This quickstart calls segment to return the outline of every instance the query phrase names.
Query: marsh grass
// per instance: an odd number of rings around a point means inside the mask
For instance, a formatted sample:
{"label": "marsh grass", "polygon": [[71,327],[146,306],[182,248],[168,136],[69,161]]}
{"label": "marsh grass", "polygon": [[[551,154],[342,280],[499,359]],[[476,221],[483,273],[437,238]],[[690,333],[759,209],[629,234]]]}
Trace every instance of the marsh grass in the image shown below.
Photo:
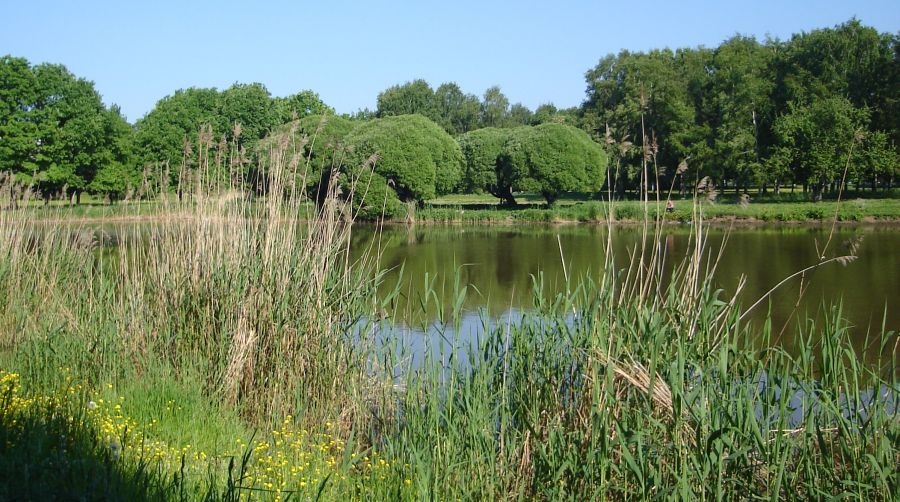
{"label": "marsh grass", "polygon": [[[347,386],[347,379],[365,378],[359,354],[366,346],[343,343],[349,328],[362,314],[375,280],[366,254],[359,263],[350,263],[348,252],[353,216],[333,192],[319,208],[309,203],[293,181],[303,176],[308,163],[290,132],[271,144],[259,167],[266,176],[267,197],[253,200],[241,182],[239,162],[214,149],[210,135],[201,134],[192,176],[178,176],[187,186],[173,189],[182,198],[164,197],[155,218],[140,225],[112,224],[119,252],[108,255],[92,229],[75,224],[40,224],[20,210],[0,212],[0,230],[4,244],[0,264],[4,312],[1,342],[6,349],[28,350],[65,363],[53,366],[78,366],[92,381],[105,374],[140,374],[164,361],[177,379],[183,372],[201,376],[204,390],[256,422],[274,419],[300,408],[321,417],[342,413],[349,428],[355,413],[346,389],[361,389],[361,380]],[[43,373],[34,361],[34,376]]]}
{"label": "marsh grass", "polygon": [[[708,247],[705,222],[715,207],[701,182],[691,202],[678,205],[692,224],[687,253],[670,257],[662,237],[664,199],[646,190],[655,171],[652,141],[644,149],[643,202],[631,215],[642,222],[642,238],[630,250],[626,268],[615,268],[608,240],[604,267],[595,275],[567,276],[565,293],[545,295],[542,275],[533,276],[533,308],[499,322],[487,318],[474,337],[460,332],[461,307],[470,290],[460,279],[421,277],[430,289],[417,300],[424,311],[444,303],[434,330],[421,334],[424,350],[416,355],[391,326],[391,307],[403,298],[399,287],[379,298],[378,239],[360,261],[350,261],[354,192],[338,195],[335,182],[321,204],[311,204],[303,190],[309,163],[291,132],[267,142],[257,186],[247,186],[241,154],[201,133],[195,164],[182,166],[174,196],[162,198],[154,217],[138,225],[112,223],[116,252],[104,248],[108,237],[82,225],[65,223],[59,209],[50,205],[40,222],[31,209],[0,211],[0,363],[21,373],[28,396],[70,395],[70,380],[84,385],[66,406],[35,408],[18,418],[0,409],[9,456],[2,475],[19,477],[18,462],[42,462],[54,456],[51,437],[78,437],[86,460],[55,484],[48,477],[33,494],[98,493],[113,499],[146,498],[262,499],[301,498],[392,500],[818,499],[845,497],[866,500],[890,500],[898,487],[897,334],[883,327],[866,347],[875,355],[854,352],[839,308],[822,322],[800,322],[794,356],[776,343],[780,334],[767,322],[761,330],[746,324],[736,295],[725,297],[712,286],[721,249]],[[96,388],[118,395],[135,425],[174,448],[191,443],[217,461],[148,462],[139,457],[111,458],[108,448],[91,442],[99,433],[79,418]],[[299,430],[334,438],[321,444],[301,444],[290,458],[285,438]],[[590,218],[612,226],[626,206],[599,202]],[[310,447],[325,464],[313,479],[297,475]],[[851,260],[826,245],[812,269]],[[110,490],[93,491],[77,480],[104,472]],[[243,435],[243,450],[224,445]],[[271,432],[258,443],[252,430]]]}

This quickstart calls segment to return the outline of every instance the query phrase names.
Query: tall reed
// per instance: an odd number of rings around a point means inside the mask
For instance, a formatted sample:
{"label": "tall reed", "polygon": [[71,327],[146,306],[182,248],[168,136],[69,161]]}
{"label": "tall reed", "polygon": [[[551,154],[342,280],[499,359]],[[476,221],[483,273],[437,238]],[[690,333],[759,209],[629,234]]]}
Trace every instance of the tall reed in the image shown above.
{"label": "tall reed", "polygon": [[310,163],[292,129],[267,142],[256,170],[266,194],[258,197],[255,187],[245,185],[246,161],[236,146],[214,141],[207,129],[196,144],[189,147],[172,197],[164,184],[157,214],[136,224],[120,221],[103,227],[103,233],[114,237],[117,251],[108,253],[92,229],[57,221],[45,225],[23,210],[0,212],[0,233],[5,239],[0,264],[5,313],[0,325],[6,348],[14,347],[21,332],[34,344],[48,346],[65,333],[63,344],[75,352],[65,355],[73,366],[81,359],[92,380],[107,372],[140,373],[153,365],[166,364],[176,371],[202,375],[207,391],[254,420],[274,420],[303,409],[310,420],[326,416],[346,418],[348,428],[354,418],[367,416],[354,408],[353,393],[366,387],[365,340],[351,340],[351,327],[366,312],[375,279],[371,254],[352,264],[348,254],[354,216],[332,183],[320,206],[309,201],[303,188]]}

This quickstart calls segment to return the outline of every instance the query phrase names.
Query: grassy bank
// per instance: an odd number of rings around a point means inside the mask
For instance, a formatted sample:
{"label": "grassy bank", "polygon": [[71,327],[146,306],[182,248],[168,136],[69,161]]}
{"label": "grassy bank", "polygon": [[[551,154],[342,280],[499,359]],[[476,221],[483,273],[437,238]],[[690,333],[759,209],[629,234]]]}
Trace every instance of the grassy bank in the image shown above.
{"label": "grassy bank", "polygon": [[[688,199],[673,199],[673,212],[665,212],[665,199],[658,204],[652,199],[645,215],[643,202],[636,200],[617,200],[612,203],[594,200],[586,194],[573,194],[560,200],[552,207],[547,207],[538,194],[518,194],[519,205],[514,207],[500,205],[494,196],[473,194],[469,195],[448,195],[428,202],[421,208],[412,207],[411,220],[424,223],[480,223],[484,224],[547,223],[606,223],[611,211],[613,221],[624,223],[638,223],[659,218],[672,223],[688,223],[692,221],[692,201]],[[844,195],[841,201],[827,200],[812,203],[804,193],[758,194],[743,203],[739,194],[722,195],[703,205],[703,217],[707,222],[735,221],[745,223],[817,223],[837,220],[843,222],[900,222],[900,196],[896,190],[888,192],[852,192]],[[52,201],[45,207],[42,201],[34,201],[23,206],[34,220],[66,220],[78,222],[129,221],[149,220],[164,214],[171,217],[171,208],[182,205],[170,195],[162,199],[110,203],[88,199],[82,205],[73,205],[66,201]],[[266,205],[266,198],[248,197],[242,204],[245,215],[260,214],[252,208]],[[304,218],[313,212],[313,203],[303,200],[296,216]],[[407,217],[401,217],[397,222],[408,222]]]}
{"label": "grassy bank", "polygon": [[[463,223],[488,223],[575,222],[600,223],[608,221],[611,212],[613,221],[630,223],[641,222],[645,219],[644,203],[636,200],[617,201],[613,203],[576,199],[565,200],[550,208],[531,197],[523,197],[519,207],[498,206],[495,199],[482,196],[452,196],[437,200],[416,211],[415,220],[422,222]],[[743,204],[726,196],[703,205],[703,218],[708,221],[737,221],[747,223],[814,223],[835,220],[845,222],[900,221],[900,198],[851,198],[840,201],[831,200],[810,202],[801,197],[784,196],[780,197],[763,197],[761,202],[753,201]],[[691,200],[674,200],[673,212],[666,212],[666,204],[664,200],[658,204],[653,200],[647,209],[646,217],[652,221],[658,218],[671,222],[686,223],[693,220]]]}
{"label": "grassy bank", "polygon": [[[272,151],[264,167],[276,197],[249,205],[229,187],[202,184],[190,203],[163,202],[142,228],[114,223],[119,248],[106,250],[92,229],[47,217],[38,225],[32,209],[0,212],[0,434],[0,498],[74,498],[125,500],[299,500],[672,499],[816,499],[836,496],[888,501],[898,484],[898,338],[892,330],[873,333],[865,355],[853,351],[838,307],[826,321],[800,323],[795,357],[775,344],[776,332],[748,329],[744,309],[712,288],[717,250],[705,248],[704,226],[693,226],[691,255],[664,277],[658,225],[651,224],[628,269],[616,270],[609,264],[598,276],[569,278],[569,292],[551,297],[543,294],[540,275],[534,279],[534,307],[514,322],[487,326],[477,339],[453,335],[468,288],[456,282],[440,334],[420,340],[419,349],[389,327],[392,295],[375,296],[380,275],[372,266],[375,249],[356,262],[348,259],[352,214],[331,194],[320,214],[281,186],[297,168],[288,152]],[[854,257],[833,254],[834,244],[813,267],[840,266]],[[423,310],[441,299],[431,292],[421,298]]]}

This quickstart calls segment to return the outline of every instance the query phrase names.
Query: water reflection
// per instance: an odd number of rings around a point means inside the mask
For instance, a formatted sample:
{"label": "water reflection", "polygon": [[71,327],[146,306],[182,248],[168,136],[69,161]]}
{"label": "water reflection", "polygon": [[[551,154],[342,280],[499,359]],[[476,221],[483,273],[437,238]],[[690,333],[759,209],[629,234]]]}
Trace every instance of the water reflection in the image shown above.
{"label": "water reflection", "polygon": [[[449,313],[454,297],[454,274],[459,274],[462,285],[469,286],[463,307],[468,313],[484,310],[489,317],[496,319],[512,309],[527,309],[534,303],[533,286],[536,279],[543,283],[543,296],[549,297],[567,290],[564,271],[574,278],[592,277],[595,281],[603,269],[607,230],[604,226],[577,225],[508,227],[504,226],[387,226],[381,234],[382,266],[392,268],[382,288],[384,293],[399,283],[402,294],[395,307],[398,321],[423,328]],[[890,227],[884,228],[858,226],[837,228],[828,255],[845,252],[841,243],[862,236],[856,261],[846,266],[828,264],[784,285],[749,316],[758,323],[771,311],[774,332],[795,333],[798,324],[809,319],[822,324],[831,305],[842,304],[842,315],[849,320],[860,345],[868,331],[879,332],[883,322],[888,331],[900,328],[900,315],[895,304],[900,288],[896,249],[900,248],[900,230]],[[784,278],[816,262],[829,233],[830,227],[746,227],[733,229],[711,228],[708,232],[708,250],[715,255],[728,235],[713,283],[729,298],[743,274],[748,280],[739,301],[748,307]],[[625,226],[613,228],[613,252],[616,268],[624,271],[641,240],[641,229]],[[689,253],[689,230],[675,226],[667,228],[662,243],[666,258],[664,269],[669,271]],[[361,225],[354,229],[353,248],[357,253],[376,238],[376,228]],[[425,297],[425,276],[429,278],[441,305]]]}

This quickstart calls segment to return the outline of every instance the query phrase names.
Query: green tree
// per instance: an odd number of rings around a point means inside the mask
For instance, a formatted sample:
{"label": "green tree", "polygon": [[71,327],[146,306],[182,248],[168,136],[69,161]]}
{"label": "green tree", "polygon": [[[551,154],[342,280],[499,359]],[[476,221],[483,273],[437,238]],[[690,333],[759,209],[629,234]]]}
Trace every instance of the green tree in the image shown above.
{"label": "green tree", "polygon": [[873,131],[866,134],[863,140],[862,149],[860,153],[860,162],[854,166],[853,177],[857,179],[858,186],[862,181],[869,181],[873,190],[880,184],[885,187],[891,187],[900,167],[900,155],[898,155],[896,147],[890,144],[888,134],[882,131]]}
{"label": "green tree", "polygon": [[120,141],[119,135],[130,136],[130,130],[114,123],[117,117],[123,121],[117,111],[111,114],[106,110],[92,82],[75,77],[62,65],[41,64],[33,68],[37,87],[37,99],[34,104],[38,128],[38,146],[33,157],[37,175],[34,179],[46,202],[54,194],[65,188],[72,190],[79,194],[88,187],[100,167],[113,160],[126,160],[130,153],[122,150],[128,148],[128,141]]}
{"label": "green tree", "polygon": [[300,166],[297,174],[298,182],[304,184],[311,197],[321,202],[326,193],[332,172],[336,170],[345,170],[349,167],[345,164],[351,156],[345,147],[345,139],[358,123],[348,118],[327,114],[319,116],[311,115],[286,125],[294,130],[294,140],[288,151],[300,155]]}
{"label": "green tree", "polygon": [[540,105],[535,111],[534,116],[535,125],[552,122],[556,121],[558,110],[556,106],[550,103]]}
{"label": "green tree", "polygon": [[520,103],[515,103],[509,108],[507,125],[510,127],[535,125],[535,114],[526,106]]}
{"label": "green tree", "polygon": [[[362,123],[351,132],[345,142],[352,147],[354,153],[347,165],[353,167],[363,165],[374,153],[378,158],[374,165],[374,173],[383,178],[400,200],[422,202],[438,195],[449,193],[456,188],[461,178],[462,156],[459,146],[445,131],[432,121],[420,115],[400,115]],[[367,199],[363,204],[369,207],[381,206]]]}
{"label": "green tree", "polygon": [[745,188],[754,183],[763,186],[771,182],[777,186],[782,180],[774,173],[769,173],[764,164],[764,154],[771,141],[770,135],[774,114],[771,97],[774,85],[773,62],[775,51],[761,45],[753,38],[736,36],[720,44],[714,52],[710,67],[709,98],[713,112],[710,118],[714,140],[714,156],[721,167],[719,178],[732,178],[738,186]]}
{"label": "green tree", "polygon": [[866,110],[854,107],[846,98],[833,97],[814,101],[811,105],[794,105],[789,113],[779,118],[775,125],[781,149],[782,162],[791,168],[795,179],[812,188],[813,195],[817,200],[829,186],[839,180],[847,163],[851,148],[855,146],[855,158],[851,160],[851,164],[861,163],[862,159],[862,149],[855,145],[859,140],[860,133],[865,130],[868,123],[868,114]]}
{"label": "green tree", "polygon": [[159,100],[150,112],[136,122],[136,144],[139,160],[144,163],[164,163],[169,166],[173,182],[177,180],[177,166],[181,163],[185,148],[185,143],[196,144],[201,127],[216,125],[219,121],[219,92],[213,88],[188,88],[174,93]]}
{"label": "green tree", "polygon": [[455,136],[475,129],[478,125],[478,117],[480,104],[477,96],[463,93],[455,82],[441,84],[434,92],[432,108],[437,119],[436,122],[440,125],[450,134]]}
{"label": "green tree", "polygon": [[434,92],[426,80],[418,79],[407,83],[393,86],[379,93],[377,100],[377,109],[376,114],[378,118],[411,114],[419,114],[429,118],[435,118],[433,106],[434,102]]}
{"label": "green tree", "polygon": [[286,97],[277,97],[273,99],[273,104],[277,118],[276,123],[281,124],[289,122],[295,119],[301,119],[308,116],[321,116],[325,114],[334,115],[335,111],[321,100],[318,94],[310,90],[304,90]]}
{"label": "green tree", "polygon": [[518,128],[510,136],[505,145],[498,164],[498,182],[509,183],[513,189],[538,191],[551,206],[563,193],[572,191],[595,192],[602,186],[605,180],[607,157],[602,148],[583,131],[574,127],[555,123],[550,123],[528,128]]}
{"label": "green tree", "polygon": [[[639,173],[643,166],[643,158],[651,154],[660,167],[661,183],[667,183],[666,176],[671,177],[680,161],[690,154],[692,143],[697,141],[696,119],[697,115],[689,90],[689,80],[684,71],[685,51],[673,52],[667,49],[640,53],[622,52],[604,57],[595,67],[587,72],[587,98],[582,105],[583,126],[599,139],[603,137],[607,126],[616,132],[619,138],[628,138],[638,146],[628,152],[620,165],[621,171],[613,174],[616,186],[623,190],[627,185],[634,186],[635,177],[626,175],[628,171]],[[652,187],[656,179],[655,173],[647,172],[648,184]]]}
{"label": "green tree", "polygon": [[469,193],[485,191],[511,204],[515,204],[511,186],[498,184],[497,167],[497,162],[510,135],[516,129],[482,128],[467,133],[459,137],[458,141],[465,161],[465,171],[463,177],[462,189]]}
{"label": "green tree", "polygon": [[134,132],[132,126],[124,119],[118,106],[113,106],[103,115],[102,136],[107,142],[106,146],[96,156],[97,169],[87,186],[89,192],[106,196],[113,202],[126,196],[129,190],[134,190],[138,196],[143,188],[135,160],[134,145]]}
{"label": "green tree", "polygon": [[242,84],[236,83],[220,94],[219,99],[217,127],[213,131],[220,134],[224,133],[228,141],[249,152],[254,150],[256,144],[267,135],[270,130],[279,124],[279,114],[267,89],[260,83]]}
{"label": "green tree", "polygon": [[481,105],[480,122],[481,127],[501,127],[506,126],[509,116],[509,100],[501,91],[499,86],[492,86],[485,91]]}
{"label": "green tree", "polygon": [[63,65],[45,64],[31,67],[26,60],[7,56],[0,60],[0,76],[3,104],[0,108],[0,167],[12,171],[19,180],[34,183],[46,202],[55,194],[65,189],[76,193],[79,199],[83,190],[92,190],[94,180],[99,172],[113,163],[120,163],[126,183],[129,179],[124,173],[133,171],[132,152],[132,130],[116,107],[106,109],[92,82],[74,76]]}
{"label": "green tree", "polygon": [[11,173],[19,179],[28,178],[37,169],[33,162],[39,144],[37,112],[34,108],[37,98],[37,83],[30,65],[26,59],[7,56],[0,58],[0,171]]}

